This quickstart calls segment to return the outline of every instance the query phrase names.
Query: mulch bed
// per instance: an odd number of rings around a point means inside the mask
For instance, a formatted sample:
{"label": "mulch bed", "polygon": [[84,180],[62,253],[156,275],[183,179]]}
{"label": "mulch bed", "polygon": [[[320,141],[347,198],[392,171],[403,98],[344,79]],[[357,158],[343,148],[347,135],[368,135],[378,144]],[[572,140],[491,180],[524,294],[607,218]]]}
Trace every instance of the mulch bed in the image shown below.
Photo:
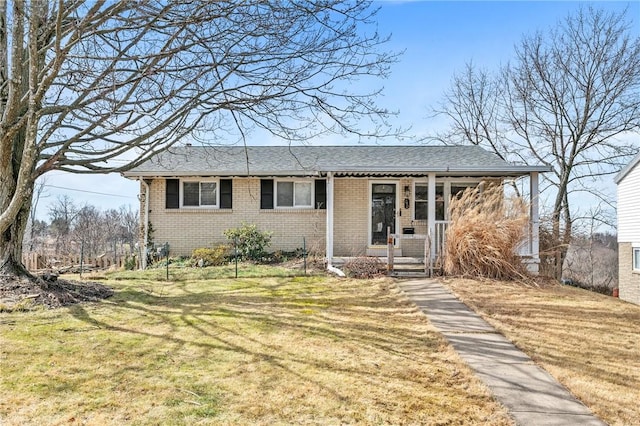
{"label": "mulch bed", "polygon": [[[46,281],[41,278],[17,277],[13,275],[0,275],[0,310],[5,309],[10,310],[17,305],[28,306],[42,306],[51,309],[83,302],[98,301],[113,296],[113,290],[105,285],[94,282],[79,282],[55,278]],[[27,300],[32,303],[24,304]]]}

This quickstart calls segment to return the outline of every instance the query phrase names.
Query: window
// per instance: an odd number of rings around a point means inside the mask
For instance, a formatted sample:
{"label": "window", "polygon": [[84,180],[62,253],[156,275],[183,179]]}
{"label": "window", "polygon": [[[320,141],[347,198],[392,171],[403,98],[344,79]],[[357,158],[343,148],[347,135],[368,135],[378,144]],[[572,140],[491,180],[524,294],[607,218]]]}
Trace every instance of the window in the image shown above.
{"label": "window", "polygon": [[276,207],[299,207],[312,208],[313,206],[312,193],[312,182],[286,181],[277,181],[276,186]]}
{"label": "window", "polygon": [[217,207],[217,182],[213,181],[204,181],[200,182],[196,181],[182,181],[182,207]]}
{"label": "window", "polygon": [[450,190],[452,200],[455,197],[459,199],[461,198],[465,190],[469,188],[474,188],[478,185],[476,184],[453,184],[452,182]]}
{"label": "window", "polygon": [[[476,187],[477,183],[461,183],[445,181],[436,183],[435,194],[435,221],[441,221],[448,220],[448,215],[447,210],[449,207],[449,199],[461,196],[463,191],[470,187]],[[425,182],[415,184],[414,193],[414,220],[428,220],[428,184]]]}
{"label": "window", "polygon": [[420,184],[416,183],[414,193],[414,220],[428,220],[428,184]]}
{"label": "window", "polygon": [[[414,193],[414,220],[428,220],[428,183],[416,183]],[[436,183],[436,193],[435,208],[436,220],[440,221],[445,219],[445,210],[444,187],[443,183]]]}
{"label": "window", "polygon": [[632,251],[633,253],[633,263],[632,261],[634,271],[640,271],[640,247],[633,247]]}

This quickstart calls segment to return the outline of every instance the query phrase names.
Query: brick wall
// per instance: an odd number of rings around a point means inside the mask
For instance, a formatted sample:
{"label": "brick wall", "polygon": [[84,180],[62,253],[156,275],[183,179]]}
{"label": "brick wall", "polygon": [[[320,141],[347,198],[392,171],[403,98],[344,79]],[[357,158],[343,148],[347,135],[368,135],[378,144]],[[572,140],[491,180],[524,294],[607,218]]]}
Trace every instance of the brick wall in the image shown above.
{"label": "brick wall", "polygon": [[345,178],[334,180],[334,256],[360,256],[365,254],[368,242],[369,210],[369,184],[367,179]]}
{"label": "brick wall", "polygon": [[[369,244],[370,208],[370,184],[371,180],[354,178],[335,179],[334,226],[334,256],[355,256],[364,255]],[[415,227],[415,234],[426,234],[427,230],[426,221],[413,222],[413,193],[409,197],[409,209],[404,209],[404,187],[408,186],[413,191],[413,180],[408,178],[397,181],[397,187],[399,204],[398,211],[400,215],[398,219],[399,227],[396,232],[401,233],[403,227]],[[403,255],[420,257],[424,255],[424,240],[404,240],[399,243],[402,248]]]}
{"label": "brick wall", "polygon": [[[303,237],[306,237],[307,249],[324,253],[325,226],[326,220],[325,210],[307,209],[283,210],[260,210],[260,179],[238,178],[233,180],[233,209],[165,209],[165,179],[154,179],[150,185],[150,206],[149,219],[153,227],[153,240],[157,245],[169,242],[172,255],[190,255],[194,248],[207,247],[228,242],[223,234],[224,230],[240,226],[243,221],[257,225],[260,230],[272,232],[271,249],[292,250],[303,247]],[[144,206],[142,206],[140,217],[144,217]]]}
{"label": "brick wall", "polygon": [[[244,222],[255,224],[262,230],[272,232],[272,250],[292,250],[302,247],[302,238],[306,237],[307,249],[324,256],[325,248],[326,210],[306,209],[260,209],[260,180],[253,178],[235,178],[233,182],[233,209],[165,209],[165,179],[156,179],[150,182],[150,205],[149,220],[154,228],[153,239],[157,245],[169,242],[172,255],[190,255],[194,248],[207,247],[228,242],[223,234],[224,230],[240,226]],[[361,178],[339,178],[334,180],[334,256],[355,256],[364,255],[369,244],[370,198],[370,180]],[[427,234],[427,221],[413,221],[414,198],[412,178],[392,180],[397,183],[399,216],[397,233],[401,233],[403,227],[413,227],[416,234]],[[424,240],[401,240],[402,255],[420,257],[424,256]],[[409,208],[404,208],[405,186],[410,187]],[[141,207],[141,217],[144,218],[144,203]]]}
{"label": "brick wall", "polygon": [[632,243],[619,243],[619,297],[623,300],[637,304],[640,304],[640,273],[632,271]]}

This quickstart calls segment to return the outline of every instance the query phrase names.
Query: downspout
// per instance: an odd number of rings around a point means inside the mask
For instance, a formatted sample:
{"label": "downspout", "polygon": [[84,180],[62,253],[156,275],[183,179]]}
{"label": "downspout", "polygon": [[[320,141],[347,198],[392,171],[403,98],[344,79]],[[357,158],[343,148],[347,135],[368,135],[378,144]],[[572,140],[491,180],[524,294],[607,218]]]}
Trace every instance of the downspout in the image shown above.
{"label": "downspout", "polygon": [[149,214],[149,193],[150,189],[148,183],[140,176],[140,181],[144,186],[145,190],[144,201],[144,223],[143,230],[144,228],[143,239],[143,247],[141,253],[141,267],[144,271],[147,266],[147,258],[148,236]]}

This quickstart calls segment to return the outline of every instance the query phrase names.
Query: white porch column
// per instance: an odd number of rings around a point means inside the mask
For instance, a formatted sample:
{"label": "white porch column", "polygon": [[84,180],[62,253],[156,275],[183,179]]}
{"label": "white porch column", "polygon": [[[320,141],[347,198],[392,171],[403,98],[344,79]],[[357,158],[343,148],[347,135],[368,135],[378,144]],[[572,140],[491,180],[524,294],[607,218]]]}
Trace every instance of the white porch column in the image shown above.
{"label": "white porch column", "polygon": [[325,250],[328,266],[332,265],[333,252],[334,228],[333,224],[334,218],[334,178],[332,172],[327,172],[326,204],[326,250]]}
{"label": "white porch column", "polygon": [[530,195],[531,199],[530,204],[530,215],[531,229],[530,250],[533,257],[537,259],[539,256],[539,172],[530,172]]}
{"label": "white porch column", "polygon": [[436,201],[436,178],[435,173],[430,173],[428,176],[428,202],[427,204],[428,208],[427,215],[428,229],[428,233],[431,238],[431,258],[435,260],[436,254],[436,246],[435,242],[436,232],[436,223],[435,225],[436,213],[435,203]]}

